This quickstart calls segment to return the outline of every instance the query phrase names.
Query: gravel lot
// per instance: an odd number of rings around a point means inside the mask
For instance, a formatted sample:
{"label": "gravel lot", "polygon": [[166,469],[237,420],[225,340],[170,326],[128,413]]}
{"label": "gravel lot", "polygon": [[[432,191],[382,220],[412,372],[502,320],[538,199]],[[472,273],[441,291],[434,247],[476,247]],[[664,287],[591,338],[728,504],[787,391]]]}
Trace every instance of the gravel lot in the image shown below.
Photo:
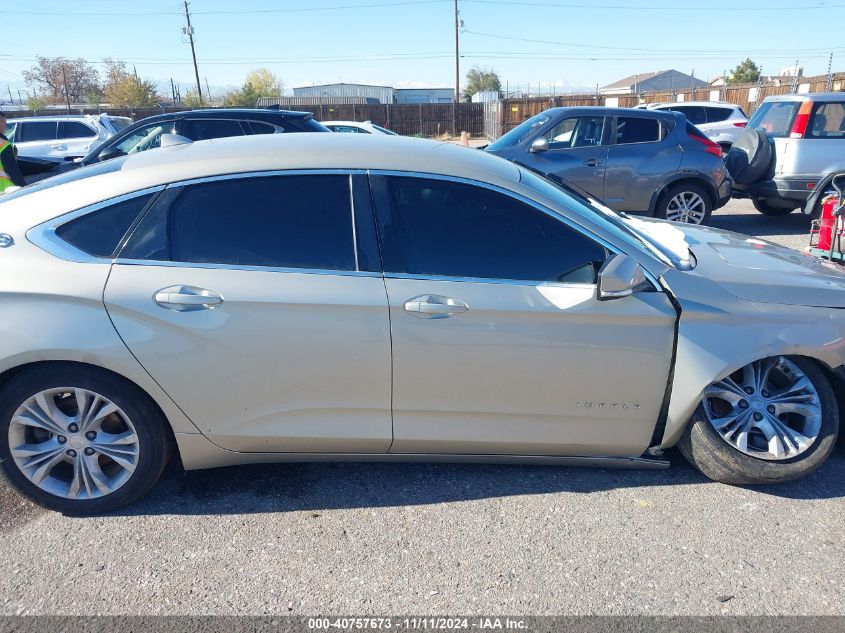
{"label": "gravel lot", "polygon": [[[34,507],[0,481],[0,615],[29,614],[420,614],[845,614],[845,546],[841,534],[845,518],[845,451],[841,443],[831,461],[811,478],[783,486],[748,489],[709,483],[673,453],[670,471],[618,471],[516,466],[319,464],[242,467],[187,474],[170,472],[149,497],[126,512],[101,518],[72,519]],[[798,215],[773,220],[757,214],[748,202],[734,202],[716,214],[713,224],[802,248],[809,221]]]}

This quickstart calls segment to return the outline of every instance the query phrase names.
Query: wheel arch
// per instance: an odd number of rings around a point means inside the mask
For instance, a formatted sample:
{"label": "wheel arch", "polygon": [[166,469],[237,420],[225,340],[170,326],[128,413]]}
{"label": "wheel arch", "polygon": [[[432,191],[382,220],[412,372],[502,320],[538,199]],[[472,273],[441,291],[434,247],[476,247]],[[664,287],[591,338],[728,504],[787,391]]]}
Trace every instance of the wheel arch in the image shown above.
{"label": "wheel arch", "polygon": [[687,183],[696,185],[702,187],[709,196],[712,208],[715,209],[718,204],[718,192],[715,186],[703,175],[696,173],[678,173],[663,183],[652,195],[649,208],[649,213],[653,216],[662,199],[669,189],[679,184]]}

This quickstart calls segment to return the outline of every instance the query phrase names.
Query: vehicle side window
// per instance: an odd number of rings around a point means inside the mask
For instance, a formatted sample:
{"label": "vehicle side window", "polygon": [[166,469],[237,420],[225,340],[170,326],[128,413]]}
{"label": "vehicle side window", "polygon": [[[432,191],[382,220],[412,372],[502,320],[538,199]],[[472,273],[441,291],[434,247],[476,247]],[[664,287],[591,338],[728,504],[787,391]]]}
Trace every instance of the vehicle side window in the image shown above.
{"label": "vehicle side window", "polygon": [[689,122],[695,125],[707,123],[707,116],[704,108],[700,106],[674,106],[668,109],[683,113]]}
{"label": "vehicle side window", "polygon": [[731,115],[733,111],[732,109],[724,107],[711,107],[709,106],[704,108],[706,111],[708,123],[721,122],[726,121]]}
{"label": "vehicle side window", "polygon": [[283,128],[277,128],[270,124],[254,121],[241,121],[241,124],[247,134],[272,134],[283,131]]}
{"label": "vehicle side window", "polygon": [[79,217],[63,224],[56,229],[57,236],[70,244],[91,255],[111,258],[127,232],[154,194],[146,194],[122,201]]}
{"label": "vehicle side window", "polygon": [[179,262],[333,270],[356,270],[349,177],[340,175],[302,175],[229,179],[167,189],[141,222],[120,254],[120,258],[159,260]]}
{"label": "vehicle side window", "polygon": [[565,119],[556,125],[547,135],[550,150],[595,146],[601,145],[604,123],[604,116],[585,116]]}
{"label": "vehicle side window", "polygon": [[[160,122],[138,128],[120,141],[115,147],[125,154],[130,154],[155,148],[160,147],[161,135],[167,133],[173,133],[175,124],[174,120],[173,121]],[[105,150],[110,146],[102,148]]]}
{"label": "vehicle side window", "polygon": [[821,102],[814,104],[809,124],[807,137],[812,138],[841,139],[845,137],[845,103],[839,102]]}
{"label": "vehicle side window", "polygon": [[406,177],[389,177],[387,183],[391,212],[390,221],[381,221],[385,272],[538,282],[595,283],[597,270],[606,257],[605,248],[571,228],[561,220],[509,196],[478,186],[442,180]]}
{"label": "vehicle side window", "polygon": [[185,119],[183,122],[183,135],[195,141],[244,135],[244,131],[241,127],[240,122],[236,120],[210,119]]}
{"label": "vehicle side window", "polygon": [[356,127],[339,125],[332,125],[334,126],[329,126],[332,131],[336,133],[351,133],[355,134],[359,133],[370,134],[366,131]]}
{"label": "vehicle side window", "polygon": [[98,137],[98,133],[93,129],[83,123],[75,121],[61,121],[58,125],[58,130],[57,139],[86,138]]}
{"label": "vehicle side window", "polygon": [[661,140],[661,126],[658,120],[653,118],[635,117],[618,117],[616,121],[616,144],[625,144],[655,142]]}
{"label": "vehicle side window", "polygon": [[55,140],[57,131],[57,122],[45,122],[27,121],[19,124],[16,133],[16,142],[22,142]]}

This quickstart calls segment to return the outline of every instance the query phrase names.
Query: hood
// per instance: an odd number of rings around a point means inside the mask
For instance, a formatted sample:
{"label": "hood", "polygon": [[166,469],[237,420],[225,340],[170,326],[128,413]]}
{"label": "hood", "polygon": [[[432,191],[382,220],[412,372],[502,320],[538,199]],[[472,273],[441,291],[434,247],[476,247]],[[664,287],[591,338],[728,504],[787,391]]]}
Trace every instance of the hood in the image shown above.
{"label": "hood", "polygon": [[757,238],[718,229],[677,225],[683,232],[696,261],[695,267],[689,274],[700,275],[722,286],[725,290],[742,299],[755,302],[822,307],[845,308],[845,267],[822,259]]}

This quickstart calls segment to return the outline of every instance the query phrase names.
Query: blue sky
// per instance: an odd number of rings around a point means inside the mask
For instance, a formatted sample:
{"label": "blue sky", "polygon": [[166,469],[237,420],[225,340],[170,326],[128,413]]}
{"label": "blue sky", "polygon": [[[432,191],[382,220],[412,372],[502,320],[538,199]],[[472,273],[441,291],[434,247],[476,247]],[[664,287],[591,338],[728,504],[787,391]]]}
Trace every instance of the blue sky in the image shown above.
{"label": "blue sky", "polygon": [[[699,0],[668,3],[652,0],[459,0],[463,22],[461,76],[474,65],[494,68],[510,88],[553,84],[558,90],[609,83],[628,75],[672,67],[707,80],[750,55],[770,74],[799,60],[807,75],[826,73],[829,52],[834,51],[833,69],[845,70],[845,45],[836,46],[845,14],[845,0],[746,0],[742,2]],[[194,0],[190,2],[201,79],[219,88],[241,83],[248,70],[263,65],[277,74],[289,90],[292,86],[340,81],[415,86],[454,86],[453,0]],[[137,65],[138,74],[161,82],[173,78],[184,86],[193,81],[190,51],[180,30],[184,23],[179,0],[30,0],[0,5],[5,45],[0,56],[0,90],[22,87],[20,72],[33,65],[35,55],[81,57],[97,62],[109,56]]]}

